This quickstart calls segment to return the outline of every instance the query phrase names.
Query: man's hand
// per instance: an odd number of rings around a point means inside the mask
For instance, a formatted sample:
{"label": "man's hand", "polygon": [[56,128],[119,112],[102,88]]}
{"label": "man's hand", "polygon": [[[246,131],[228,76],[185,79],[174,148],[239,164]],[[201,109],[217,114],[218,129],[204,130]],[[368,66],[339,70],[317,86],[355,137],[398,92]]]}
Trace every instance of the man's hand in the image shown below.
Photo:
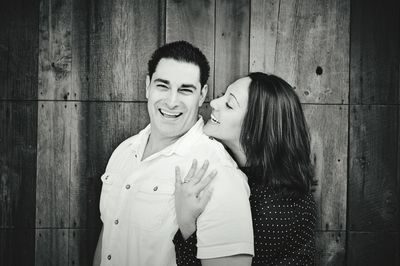
{"label": "man's hand", "polygon": [[206,160],[201,168],[197,172],[197,161],[194,160],[190,169],[183,182],[181,180],[181,175],[180,168],[176,165],[175,172],[175,176],[176,180],[175,185],[175,206],[178,225],[185,240],[196,231],[196,220],[204,210],[211,197],[212,193],[209,185],[217,173],[215,170],[205,177],[204,177],[209,165],[208,161]]}

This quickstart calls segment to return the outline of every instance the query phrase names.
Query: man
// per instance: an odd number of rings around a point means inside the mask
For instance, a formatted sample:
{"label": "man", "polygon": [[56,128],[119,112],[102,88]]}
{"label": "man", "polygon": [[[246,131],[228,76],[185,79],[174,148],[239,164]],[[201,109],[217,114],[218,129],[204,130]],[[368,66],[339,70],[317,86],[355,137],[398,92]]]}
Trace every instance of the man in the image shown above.
{"label": "man", "polygon": [[248,200],[249,190],[244,174],[239,171],[235,163],[220,143],[207,137],[202,131],[204,123],[198,115],[198,109],[204,102],[207,92],[207,81],[209,73],[208,61],[199,49],[184,41],[180,41],[164,45],[155,51],[148,65],[148,75],[146,79],[146,93],[150,124],[138,134],[124,141],[113,153],[108,163],[105,173],[102,177],[103,184],[100,202],[100,209],[103,226],[96,251],[94,264],[101,262],[101,265],[175,265],[175,253],[172,239],[178,228],[176,220],[174,201],[175,166],[179,166],[186,173],[194,158],[199,161],[210,160],[210,169],[216,169],[218,173],[211,185],[214,191],[204,213],[197,219],[198,258],[202,259],[203,265],[241,265],[250,264],[253,253],[253,240],[251,214]]}

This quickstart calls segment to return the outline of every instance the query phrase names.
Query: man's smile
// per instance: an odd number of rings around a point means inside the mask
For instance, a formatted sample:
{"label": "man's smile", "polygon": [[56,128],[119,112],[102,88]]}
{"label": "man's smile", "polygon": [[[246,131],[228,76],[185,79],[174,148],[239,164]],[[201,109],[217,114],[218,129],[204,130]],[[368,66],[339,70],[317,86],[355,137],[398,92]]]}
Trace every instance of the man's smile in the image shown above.
{"label": "man's smile", "polygon": [[178,112],[168,111],[164,109],[164,110],[160,108],[158,110],[163,117],[168,118],[176,118],[180,117],[183,113],[182,112]]}

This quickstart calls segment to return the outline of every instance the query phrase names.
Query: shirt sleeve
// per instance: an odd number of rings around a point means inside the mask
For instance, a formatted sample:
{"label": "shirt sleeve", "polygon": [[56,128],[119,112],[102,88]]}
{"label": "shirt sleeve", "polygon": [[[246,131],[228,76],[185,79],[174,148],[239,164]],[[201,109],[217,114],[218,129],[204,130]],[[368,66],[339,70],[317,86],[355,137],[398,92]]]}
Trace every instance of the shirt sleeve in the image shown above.
{"label": "shirt sleeve", "polygon": [[244,254],[254,255],[253,231],[250,204],[249,203],[249,189],[246,176],[240,170],[225,166],[216,166],[210,166],[210,169],[217,169],[218,173],[212,184],[212,196],[205,210],[199,217],[197,221],[197,258],[201,259],[205,259]]}
{"label": "shirt sleeve", "polygon": [[185,240],[184,239],[182,235],[180,230],[178,230],[174,237],[173,242],[175,246],[176,261],[177,265],[178,266],[201,266],[201,261],[196,258],[197,247],[196,246],[197,240],[195,231],[190,237]]}

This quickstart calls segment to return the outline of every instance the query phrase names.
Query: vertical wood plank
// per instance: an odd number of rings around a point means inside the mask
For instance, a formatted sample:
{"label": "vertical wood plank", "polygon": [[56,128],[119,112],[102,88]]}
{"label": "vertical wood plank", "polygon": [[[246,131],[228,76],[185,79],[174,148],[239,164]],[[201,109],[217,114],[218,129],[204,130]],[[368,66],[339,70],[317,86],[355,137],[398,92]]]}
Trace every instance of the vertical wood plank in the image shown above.
{"label": "vertical wood plank", "polygon": [[41,101],[38,107],[38,142],[37,163],[36,210],[36,227],[41,228],[45,227],[49,228],[64,228],[68,226],[69,220],[69,196],[71,144],[69,127],[71,122],[70,115],[71,103],[61,102]]}
{"label": "vertical wood plank", "polygon": [[275,57],[278,34],[279,14],[280,4],[281,0],[251,0],[250,41],[250,72],[259,72],[274,73],[275,67]]}
{"label": "vertical wood plank", "polygon": [[39,38],[39,99],[69,99],[71,92],[71,66],[72,62],[71,39],[71,30],[72,4],[72,0],[62,1],[64,0],[40,0]]}
{"label": "vertical wood plank", "polygon": [[[252,50],[250,54],[251,71],[261,71],[274,73],[282,77],[295,87],[302,102],[307,103],[347,103],[349,86],[349,45],[350,1],[344,0],[335,1],[331,0],[317,0],[305,1],[279,0],[278,15],[276,15],[276,2],[270,0],[261,5],[256,1],[252,9],[251,20],[255,22],[251,24],[251,32],[255,32],[250,41]],[[273,46],[259,47],[265,41]],[[264,14],[271,14],[271,17],[264,17]],[[274,58],[270,57],[275,49]]]}
{"label": "vertical wood plank", "polygon": [[0,265],[5,266],[15,266],[22,265],[27,266],[31,265],[33,266],[35,262],[35,229],[31,228],[27,228],[23,229],[0,229]]}
{"label": "vertical wood plank", "polygon": [[69,244],[68,248],[69,254],[69,264],[67,265],[74,266],[81,266],[92,265],[92,261],[94,256],[94,253],[97,243],[100,232],[100,228],[98,229],[72,229],[68,230],[69,232]]}
{"label": "vertical wood plank", "polygon": [[87,28],[80,27],[78,22],[74,24],[73,43],[74,49],[73,54],[76,58],[73,62],[73,96],[77,99],[125,101],[140,100],[145,100],[145,78],[147,71],[147,63],[152,52],[165,41],[165,5],[164,0],[137,0],[133,1],[123,0],[110,1],[106,0],[92,1],[84,6],[79,3],[76,12],[77,18],[89,16]]}
{"label": "vertical wood plank", "polygon": [[37,110],[37,102],[17,102],[0,101],[0,169],[0,228],[33,228],[35,223],[35,201],[36,159],[36,142],[37,134],[36,130]]}
{"label": "vertical wood plank", "polygon": [[314,194],[317,205],[318,217],[317,230],[346,230],[347,192],[347,158],[348,136],[348,107],[340,105],[303,105],[305,114],[310,130],[311,137],[312,159],[315,169],[315,177],[318,181],[318,186]]}
{"label": "vertical wood plank", "polygon": [[37,99],[37,75],[38,61],[37,57],[38,53],[38,18],[39,2],[36,0],[32,1],[14,0],[16,1],[2,1],[0,4],[0,99],[27,100]]}
{"label": "vertical wood plank", "polygon": [[186,40],[199,48],[206,56],[210,64],[210,76],[208,82],[209,89],[206,100],[210,100],[213,96],[214,80],[214,39],[215,17],[215,0],[202,1],[194,0],[183,1],[175,0],[167,0],[166,9],[166,42],[170,42],[180,40]]}
{"label": "vertical wood plank", "polygon": [[218,0],[216,3],[216,13],[215,18],[216,22],[215,43],[215,68],[214,97],[224,93],[228,85],[232,83],[235,80],[248,74],[249,68],[249,54],[250,2],[249,0],[239,0],[235,1],[223,0]]}
{"label": "vertical wood plank", "polygon": [[379,265],[392,266],[396,266],[400,264],[400,257],[399,253],[400,249],[399,242],[399,232],[350,232],[349,237],[348,246],[347,265],[353,265],[374,266]]}
{"label": "vertical wood plank", "polygon": [[346,231],[321,231],[317,232],[316,239],[316,265],[327,266],[340,266],[345,265],[346,261]]}
{"label": "vertical wood plank", "polygon": [[352,103],[361,104],[393,104],[400,103],[399,69],[400,63],[400,2],[397,0],[389,0],[383,1],[378,5],[373,1],[351,0],[351,15],[352,19],[351,28],[351,93],[350,98]]}
{"label": "vertical wood plank", "polygon": [[68,254],[69,250],[68,243],[69,234],[68,233],[68,229],[36,229],[36,248],[35,265],[48,266],[58,265],[59,266],[68,266]]}
{"label": "vertical wood plank", "polygon": [[102,102],[83,102],[73,104],[70,127],[71,129],[71,164],[70,168],[71,174],[70,191],[69,195],[70,201],[70,228],[94,228],[100,226],[99,213],[99,198],[101,187],[100,175],[104,173],[107,162],[113,151],[122,141],[136,134],[142,129],[140,123],[140,117],[145,117],[142,113],[147,110],[145,103]]}
{"label": "vertical wood plank", "polygon": [[397,141],[399,120],[398,111],[398,106],[352,106],[350,116],[350,141],[349,150],[350,160],[349,183],[349,224],[351,230],[361,231],[399,230],[399,208],[398,204],[399,196],[399,184],[397,178],[397,149],[398,145]]}

